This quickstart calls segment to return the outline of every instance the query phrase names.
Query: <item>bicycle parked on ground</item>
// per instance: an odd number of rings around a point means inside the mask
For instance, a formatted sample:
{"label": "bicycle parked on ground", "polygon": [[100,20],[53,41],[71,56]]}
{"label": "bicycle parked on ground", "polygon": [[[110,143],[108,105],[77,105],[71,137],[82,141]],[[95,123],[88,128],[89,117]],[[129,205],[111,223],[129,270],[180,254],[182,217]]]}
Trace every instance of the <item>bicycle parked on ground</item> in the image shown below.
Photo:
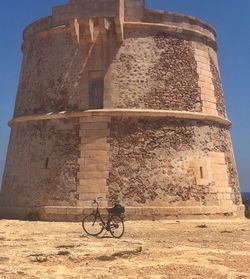
{"label": "bicycle parked on ground", "polygon": [[105,229],[110,232],[113,237],[116,238],[121,238],[124,233],[124,225],[123,214],[125,211],[124,207],[117,203],[111,208],[107,208],[108,213],[108,217],[106,222],[100,213],[99,206],[99,199],[101,199],[101,197],[99,197],[94,200],[94,204],[98,205],[97,206],[96,209],[93,213],[88,215],[83,218],[82,225],[84,231],[88,234],[92,236],[96,236],[102,233],[104,229]]}

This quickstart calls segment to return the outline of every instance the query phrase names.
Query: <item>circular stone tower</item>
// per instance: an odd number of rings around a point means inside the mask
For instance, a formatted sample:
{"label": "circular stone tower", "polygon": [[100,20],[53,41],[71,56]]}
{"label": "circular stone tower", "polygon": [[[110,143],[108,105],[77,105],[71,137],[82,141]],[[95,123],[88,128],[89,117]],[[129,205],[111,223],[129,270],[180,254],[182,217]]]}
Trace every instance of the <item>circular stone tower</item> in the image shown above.
{"label": "circular stone tower", "polygon": [[1,217],[25,218],[34,212],[43,220],[79,220],[83,210],[92,206],[92,200],[99,195],[103,197],[103,207],[117,200],[124,204],[130,217],[138,218],[192,215],[222,215],[233,216],[242,211],[238,179],[229,130],[231,124],[226,114],[217,58],[216,34],[213,28],[196,18],[162,11],[145,9],[143,0],[70,0],[67,5],[55,7],[51,16],[38,20],[24,30],[23,61],[13,120],[10,121],[11,133],[1,195]]}

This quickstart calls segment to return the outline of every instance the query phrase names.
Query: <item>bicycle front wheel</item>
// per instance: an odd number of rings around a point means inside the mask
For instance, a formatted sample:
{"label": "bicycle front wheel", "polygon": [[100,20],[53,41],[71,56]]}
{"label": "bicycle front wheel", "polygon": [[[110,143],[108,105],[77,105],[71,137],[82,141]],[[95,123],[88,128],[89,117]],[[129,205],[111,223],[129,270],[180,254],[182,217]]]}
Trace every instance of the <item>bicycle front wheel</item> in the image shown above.
{"label": "bicycle front wheel", "polygon": [[96,216],[95,214],[92,214],[85,216],[82,222],[82,226],[84,231],[88,234],[92,236],[96,236],[100,234],[103,230],[104,228],[102,224],[102,222],[99,216]]}
{"label": "bicycle front wheel", "polygon": [[122,218],[118,216],[112,215],[114,216],[111,216],[109,225],[110,229],[110,231],[111,235],[115,238],[121,238],[123,236],[124,232],[124,223]]}

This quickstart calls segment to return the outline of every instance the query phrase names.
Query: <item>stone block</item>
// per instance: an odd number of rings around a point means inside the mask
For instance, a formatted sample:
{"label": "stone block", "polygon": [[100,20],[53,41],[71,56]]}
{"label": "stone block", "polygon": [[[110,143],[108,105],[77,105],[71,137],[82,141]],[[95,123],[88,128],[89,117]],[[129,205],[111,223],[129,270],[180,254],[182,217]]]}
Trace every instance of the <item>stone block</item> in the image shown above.
{"label": "stone block", "polygon": [[199,75],[199,81],[204,82],[211,84],[213,84],[213,82],[211,78],[203,75]]}
{"label": "stone block", "polygon": [[84,201],[94,201],[96,197],[103,197],[101,198],[106,199],[106,193],[98,193],[92,192],[94,193],[80,193],[79,198],[79,200]]}
{"label": "stone block", "polygon": [[197,66],[200,70],[201,69],[208,71],[211,71],[210,67],[210,63],[208,60],[209,63],[202,63],[197,61]]}
{"label": "stone block", "polygon": [[210,62],[208,57],[206,57],[199,55],[195,54],[195,60],[197,61],[197,65],[199,63],[203,63],[208,65]]}
{"label": "stone block", "polygon": [[97,188],[103,185],[106,185],[106,179],[102,178],[98,179],[91,178],[93,179],[80,179],[79,181],[80,189],[84,191],[84,187],[92,186]]}
{"label": "stone block", "polygon": [[229,181],[227,177],[226,179],[222,180],[216,179],[218,180],[214,179],[215,185],[217,187],[224,187],[222,188],[230,186],[229,185]]}
{"label": "stone block", "polygon": [[84,150],[86,151],[81,151],[81,158],[105,158],[109,157],[109,155],[107,151],[101,150]]}
{"label": "stone block", "polygon": [[85,160],[87,159],[84,158],[78,158],[78,164],[81,166],[86,164]]}
{"label": "stone block", "polygon": [[92,137],[82,137],[81,140],[81,144],[88,144],[97,145],[101,144],[100,145],[108,143],[107,142],[107,137],[105,136],[97,136],[99,137],[94,136]]}
{"label": "stone block", "polygon": [[218,183],[218,184],[223,181],[228,181],[228,177],[227,173],[222,172],[218,172],[218,173],[213,172],[212,174],[214,181]]}
{"label": "stone block", "polygon": [[195,50],[195,54],[196,54],[196,50],[202,50],[204,52],[208,53],[209,48],[205,44],[193,41],[192,44]]}
{"label": "stone block", "polygon": [[108,127],[108,123],[106,122],[100,123],[102,122],[96,122],[88,123],[90,122],[85,122],[80,124],[80,129],[83,130],[98,130],[107,129]]}
{"label": "stone block", "polygon": [[213,83],[207,82],[206,82],[199,80],[198,83],[199,87],[203,90],[203,88],[209,90],[213,92],[214,91],[214,87]]}
{"label": "stone block", "polygon": [[96,143],[85,143],[87,144],[82,144],[80,145],[80,149],[81,151],[92,150],[108,151],[110,150],[110,144],[106,143],[100,143],[94,144]]}
{"label": "stone block", "polygon": [[227,180],[215,180],[214,183],[214,187],[219,188],[227,189],[229,186],[229,181]]}
{"label": "stone block", "polygon": [[86,186],[78,186],[77,190],[79,194],[80,193],[96,193],[96,197],[97,196],[99,195],[97,194],[101,192],[101,186],[99,185],[88,185]]}
{"label": "stone block", "polygon": [[225,153],[221,152],[210,152],[209,154],[212,158],[212,160],[215,158],[225,158]]}
{"label": "stone block", "polygon": [[211,94],[207,95],[208,94],[203,94],[203,91],[201,95],[201,100],[204,101],[214,103],[216,104],[216,99],[213,95],[212,93],[214,93],[211,91],[210,90]]}
{"label": "stone block", "polygon": [[195,51],[195,55],[197,56],[201,56],[208,59],[209,61],[209,54],[207,50],[199,49],[196,48]]}
{"label": "stone block", "polygon": [[[222,181],[228,181],[228,176],[227,172],[226,172],[219,170],[214,171],[216,170],[212,171],[212,175],[215,181],[219,183]],[[222,164],[221,166],[223,166]]]}
{"label": "stone block", "polygon": [[60,206],[62,207],[58,207],[57,214],[64,215],[68,214],[67,213],[67,207],[64,207]]}
{"label": "stone block", "polygon": [[46,215],[51,214],[58,214],[58,207],[52,207],[54,206],[51,207],[48,206],[44,207],[44,212]]}
{"label": "stone block", "polygon": [[209,190],[210,194],[215,194],[213,193],[217,194],[215,193],[220,193],[220,190],[215,186],[211,186]]}
{"label": "stone block", "polygon": [[78,206],[83,208],[83,212],[85,215],[85,210],[89,209],[90,210],[92,211],[90,212],[89,213],[89,214],[92,213],[93,210],[95,205],[94,204],[93,202],[94,200],[95,199],[87,201],[78,200],[77,206],[78,204]]}
{"label": "stone block", "polygon": [[70,29],[73,40],[75,43],[79,44],[80,40],[80,27],[79,23],[77,19],[72,19],[74,20],[70,20]]}
{"label": "stone block", "polygon": [[205,108],[212,109],[216,110],[217,107],[215,103],[210,102],[206,101],[201,102],[203,103],[203,107]]}
{"label": "stone block", "polygon": [[80,172],[96,171],[107,171],[109,170],[109,166],[106,164],[94,164],[90,165],[80,165]]}
{"label": "stone block", "polygon": [[101,185],[100,192],[103,193],[108,193],[109,189],[108,186],[104,185]]}
{"label": "stone block", "polygon": [[201,94],[204,95],[210,96],[215,98],[214,91],[214,89],[208,89],[203,87],[202,89],[201,87]]}
{"label": "stone block", "polygon": [[55,213],[57,214],[46,214],[43,216],[43,220],[46,221],[61,222],[66,221],[67,219],[67,214],[60,214],[62,215]]}
{"label": "stone block", "polygon": [[223,175],[223,174],[227,176],[227,173],[228,169],[227,165],[220,165],[216,163],[217,164],[211,164],[212,173],[215,174]]}
{"label": "stone block", "polygon": [[92,157],[86,158],[84,159],[84,163],[85,165],[94,164],[108,164],[109,162],[109,156],[107,155],[108,156],[96,157]]}
{"label": "stone block", "polygon": [[104,178],[108,178],[109,176],[109,172],[107,171],[90,171],[86,172],[78,172],[77,177],[80,179],[91,179],[91,178],[95,179],[102,178],[100,179]]}
{"label": "stone block", "polygon": [[213,186],[210,188],[211,192],[216,193],[221,193],[219,194],[227,193],[225,194],[230,193],[232,192],[231,188],[228,187],[228,185],[224,186],[220,186],[214,185],[216,186]]}
{"label": "stone block", "polygon": [[212,157],[211,162],[214,166],[219,165],[225,165],[226,163],[225,158],[221,158],[217,157],[219,158],[213,158]]}
{"label": "stone block", "polygon": [[218,116],[218,114],[217,110],[209,108],[207,108],[203,107],[202,111],[204,112],[202,113],[209,115]]}
{"label": "stone block", "polygon": [[209,71],[201,69],[200,70],[198,67],[197,72],[199,75],[203,75],[207,77],[213,78],[212,73]]}
{"label": "stone block", "polygon": [[80,123],[94,123],[98,122],[98,123],[102,122],[104,123],[109,122],[111,121],[111,117],[107,116],[88,116],[86,117],[81,117],[80,119]]}
{"label": "stone block", "polygon": [[110,135],[110,131],[107,129],[95,129],[91,130],[80,130],[79,134],[81,138],[82,137],[87,137],[94,138],[94,137],[98,139],[98,138],[102,138]]}
{"label": "stone block", "polygon": [[225,200],[223,201],[230,200],[231,200],[231,194],[229,193],[218,193],[217,195],[220,201]]}
{"label": "stone block", "polygon": [[200,179],[196,179],[197,185],[208,185],[209,183],[208,179],[204,179],[198,178]]}
{"label": "stone block", "polygon": [[68,207],[67,210],[67,215],[77,215],[82,214],[83,210],[81,207]]}
{"label": "stone block", "polygon": [[231,194],[233,193],[233,190],[230,186],[226,188],[226,193]]}
{"label": "stone block", "polygon": [[228,207],[229,210],[230,208],[229,212],[233,210],[232,209],[233,204],[232,200],[221,200],[220,202],[220,206],[224,207]]}

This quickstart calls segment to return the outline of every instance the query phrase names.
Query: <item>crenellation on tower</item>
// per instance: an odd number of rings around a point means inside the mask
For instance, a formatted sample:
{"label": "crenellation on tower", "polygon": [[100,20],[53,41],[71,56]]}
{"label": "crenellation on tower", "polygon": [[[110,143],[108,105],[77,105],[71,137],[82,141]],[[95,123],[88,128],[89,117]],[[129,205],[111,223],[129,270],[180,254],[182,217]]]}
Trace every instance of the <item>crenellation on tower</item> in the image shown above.
{"label": "crenellation on tower", "polygon": [[129,218],[154,218],[198,216],[239,216],[242,212],[239,184],[229,129],[231,124],[227,117],[217,55],[216,33],[210,25],[193,17],[163,11],[146,9],[144,0],[70,0],[68,4],[53,8],[52,15],[30,24],[24,31],[23,62],[13,119],[9,122],[11,133],[0,200],[0,216],[6,218],[26,218],[30,212],[36,212],[41,220],[66,221],[76,221],[81,219],[82,211],[90,210],[94,197],[103,196],[102,207],[117,201],[124,203]]}

